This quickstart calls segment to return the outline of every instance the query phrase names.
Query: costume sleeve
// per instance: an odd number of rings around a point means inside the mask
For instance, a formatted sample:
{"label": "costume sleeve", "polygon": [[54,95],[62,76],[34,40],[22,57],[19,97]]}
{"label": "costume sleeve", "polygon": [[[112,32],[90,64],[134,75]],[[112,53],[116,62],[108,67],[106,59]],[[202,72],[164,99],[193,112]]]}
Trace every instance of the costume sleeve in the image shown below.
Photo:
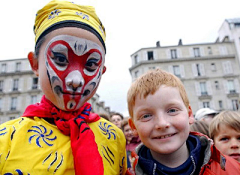
{"label": "costume sleeve", "polygon": [[127,168],[127,162],[126,147],[126,140],[124,135],[122,131],[120,131],[119,134],[119,142],[120,140],[119,145],[119,149],[118,149],[120,152],[120,157],[122,157],[122,170],[121,174],[124,175],[126,174]]}
{"label": "costume sleeve", "polygon": [[2,170],[4,166],[6,160],[9,154],[10,150],[11,139],[11,135],[13,135],[13,133],[15,130],[15,128],[12,122],[12,121],[8,122],[7,122],[1,125],[0,126],[0,174],[2,174]]}

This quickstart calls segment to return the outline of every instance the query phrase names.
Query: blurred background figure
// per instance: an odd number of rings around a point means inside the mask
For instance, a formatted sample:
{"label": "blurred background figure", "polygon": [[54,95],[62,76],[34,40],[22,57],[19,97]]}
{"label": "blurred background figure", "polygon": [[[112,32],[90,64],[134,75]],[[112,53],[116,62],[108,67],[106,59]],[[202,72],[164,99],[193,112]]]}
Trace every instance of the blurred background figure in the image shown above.
{"label": "blurred background figure", "polygon": [[127,155],[130,156],[132,151],[136,150],[135,149],[141,142],[140,138],[138,136],[134,136],[132,130],[129,125],[128,122],[129,117],[125,118],[124,119],[122,122],[122,130],[126,138],[126,145]]}
{"label": "blurred background figure", "polygon": [[122,114],[118,113],[112,113],[110,117],[110,122],[111,122],[117,126],[117,127],[121,129],[121,123],[123,119],[124,118]]}
{"label": "blurred background figure", "polygon": [[201,120],[198,120],[196,121],[192,124],[190,126],[190,131],[199,132],[209,137],[209,126],[206,122]]}
{"label": "blurred background figure", "polygon": [[103,118],[109,121],[110,120],[110,116],[108,114],[104,113],[99,113],[98,115]]}
{"label": "blurred background figure", "polygon": [[214,142],[215,145],[220,152],[231,157],[239,162],[240,162],[240,115],[239,111],[223,111],[217,115],[212,121],[209,127],[209,133],[210,137]]}
{"label": "blurred background figure", "polygon": [[202,108],[198,110],[195,115],[195,119],[201,121],[201,120],[204,121],[209,125],[214,117],[219,113],[218,111],[208,108]]}

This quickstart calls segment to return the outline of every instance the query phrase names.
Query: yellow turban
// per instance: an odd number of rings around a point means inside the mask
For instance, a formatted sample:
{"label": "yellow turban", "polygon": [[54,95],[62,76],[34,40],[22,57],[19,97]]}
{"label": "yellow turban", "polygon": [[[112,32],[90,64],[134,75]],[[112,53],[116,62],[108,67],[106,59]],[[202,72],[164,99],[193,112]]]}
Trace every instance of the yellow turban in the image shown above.
{"label": "yellow turban", "polygon": [[106,39],[105,29],[100,20],[96,14],[94,7],[90,6],[88,6],[78,5],[71,2],[65,1],[56,0],[52,0],[45,6],[37,12],[35,22],[34,29],[35,37],[35,41],[36,45],[37,43],[41,37],[46,35],[48,33],[58,28],[65,27],[77,27],[82,28],[91,32],[95,34],[101,42],[103,45],[105,50],[106,50],[105,45],[105,37]]}

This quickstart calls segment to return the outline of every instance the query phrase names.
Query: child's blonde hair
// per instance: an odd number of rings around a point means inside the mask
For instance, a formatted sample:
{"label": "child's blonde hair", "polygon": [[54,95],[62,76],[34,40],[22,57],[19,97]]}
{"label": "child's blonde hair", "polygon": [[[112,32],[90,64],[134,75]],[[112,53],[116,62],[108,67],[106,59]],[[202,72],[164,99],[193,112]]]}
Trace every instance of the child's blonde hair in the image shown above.
{"label": "child's blonde hair", "polygon": [[174,87],[178,88],[182,99],[187,109],[189,108],[189,100],[186,93],[184,86],[179,78],[172,74],[167,72],[160,69],[154,69],[156,70],[151,70],[141,76],[134,81],[128,91],[127,98],[128,105],[128,109],[130,117],[133,117],[133,108],[135,104],[135,100],[137,95],[141,98],[146,98],[149,94],[153,94],[159,89],[161,85],[164,85],[170,87]]}
{"label": "child's blonde hair", "polygon": [[214,139],[214,136],[219,132],[219,128],[220,124],[226,125],[232,128],[237,131],[240,131],[240,113],[237,111],[222,111],[222,112],[215,116],[211,122],[209,128],[209,134],[211,139]]}

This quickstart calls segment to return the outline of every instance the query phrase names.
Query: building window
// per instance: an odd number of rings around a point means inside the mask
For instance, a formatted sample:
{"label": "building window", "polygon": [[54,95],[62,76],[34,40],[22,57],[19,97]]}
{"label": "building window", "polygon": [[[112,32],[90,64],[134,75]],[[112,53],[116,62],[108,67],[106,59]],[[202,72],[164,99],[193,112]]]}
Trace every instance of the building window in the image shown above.
{"label": "building window", "polygon": [[9,120],[13,120],[17,117],[9,117]]}
{"label": "building window", "polygon": [[232,109],[235,111],[237,111],[239,107],[238,102],[238,100],[232,100]]}
{"label": "building window", "polygon": [[181,78],[181,76],[180,67],[178,65],[174,65],[176,66],[173,66],[173,71],[174,75],[180,78]]}
{"label": "building window", "polygon": [[31,98],[31,104],[33,104],[37,103],[37,95],[32,95]]}
{"label": "building window", "polygon": [[173,59],[176,59],[177,57],[177,50],[176,49],[172,49],[170,50],[171,54],[171,58]]}
{"label": "building window", "polygon": [[3,92],[3,87],[4,81],[2,80],[0,80],[0,92]]}
{"label": "building window", "polygon": [[219,108],[222,109],[223,109],[223,104],[221,100],[217,102],[219,103]]}
{"label": "building window", "polygon": [[236,93],[236,91],[234,85],[234,81],[232,80],[228,80],[227,83],[228,92],[231,94]]}
{"label": "building window", "polygon": [[21,62],[17,62],[16,65],[16,72],[20,72],[21,70]]}
{"label": "building window", "polygon": [[17,97],[12,97],[11,100],[11,105],[10,110],[14,111],[15,109],[16,111],[17,103]]}
{"label": "building window", "polygon": [[19,80],[18,79],[14,79],[13,82],[13,91],[17,91],[18,89]]}
{"label": "building window", "polygon": [[153,67],[149,67],[149,70],[154,70],[155,68],[155,66],[151,66]]}
{"label": "building window", "polygon": [[32,89],[37,89],[38,87],[38,78],[36,77],[37,78],[33,78]]}
{"label": "building window", "polygon": [[198,64],[196,64],[197,75],[200,76],[201,76],[201,72],[200,65]]}
{"label": "building window", "polygon": [[2,109],[2,99],[0,97],[0,112]]}
{"label": "building window", "polygon": [[135,71],[134,75],[135,73],[135,77],[136,79],[139,75],[139,71]]}
{"label": "building window", "polygon": [[208,47],[208,54],[211,55],[212,54],[212,50],[211,47]]}
{"label": "building window", "polygon": [[7,66],[6,63],[3,63],[1,66],[1,71],[2,73],[6,73]]}
{"label": "building window", "polygon": [[216,71],[216,67],[215,63],[211,63],[211,69],[212,71]]}
{"label": "building window", "polygon": [[137,64],[138,62],[138,55],[135,55],[134,58],[134,63]]}
{"label": "building window", "polygon": [[147,52],[148,60],[154,60],[153,55],[153,51],[149,51]]}
{"label": "building window", "polygon": [[200,85],[201,95],[208,95],[206,86],[206,82],[200,82]]}
{"label": "building window", "polygon": [[208,102],[203,102],[203,108],[210,108],[210,103]]}
{"label": "building window", "polygon": [[215,86],[216,90],[217,90],[221,89],[219,87],[219,82],[217,81],[215,81]]}
{"label": "building window", "polygon": [[198,48],[193,48],[194,52],[194,56],[196,57],[200,57],[200,49]]}

